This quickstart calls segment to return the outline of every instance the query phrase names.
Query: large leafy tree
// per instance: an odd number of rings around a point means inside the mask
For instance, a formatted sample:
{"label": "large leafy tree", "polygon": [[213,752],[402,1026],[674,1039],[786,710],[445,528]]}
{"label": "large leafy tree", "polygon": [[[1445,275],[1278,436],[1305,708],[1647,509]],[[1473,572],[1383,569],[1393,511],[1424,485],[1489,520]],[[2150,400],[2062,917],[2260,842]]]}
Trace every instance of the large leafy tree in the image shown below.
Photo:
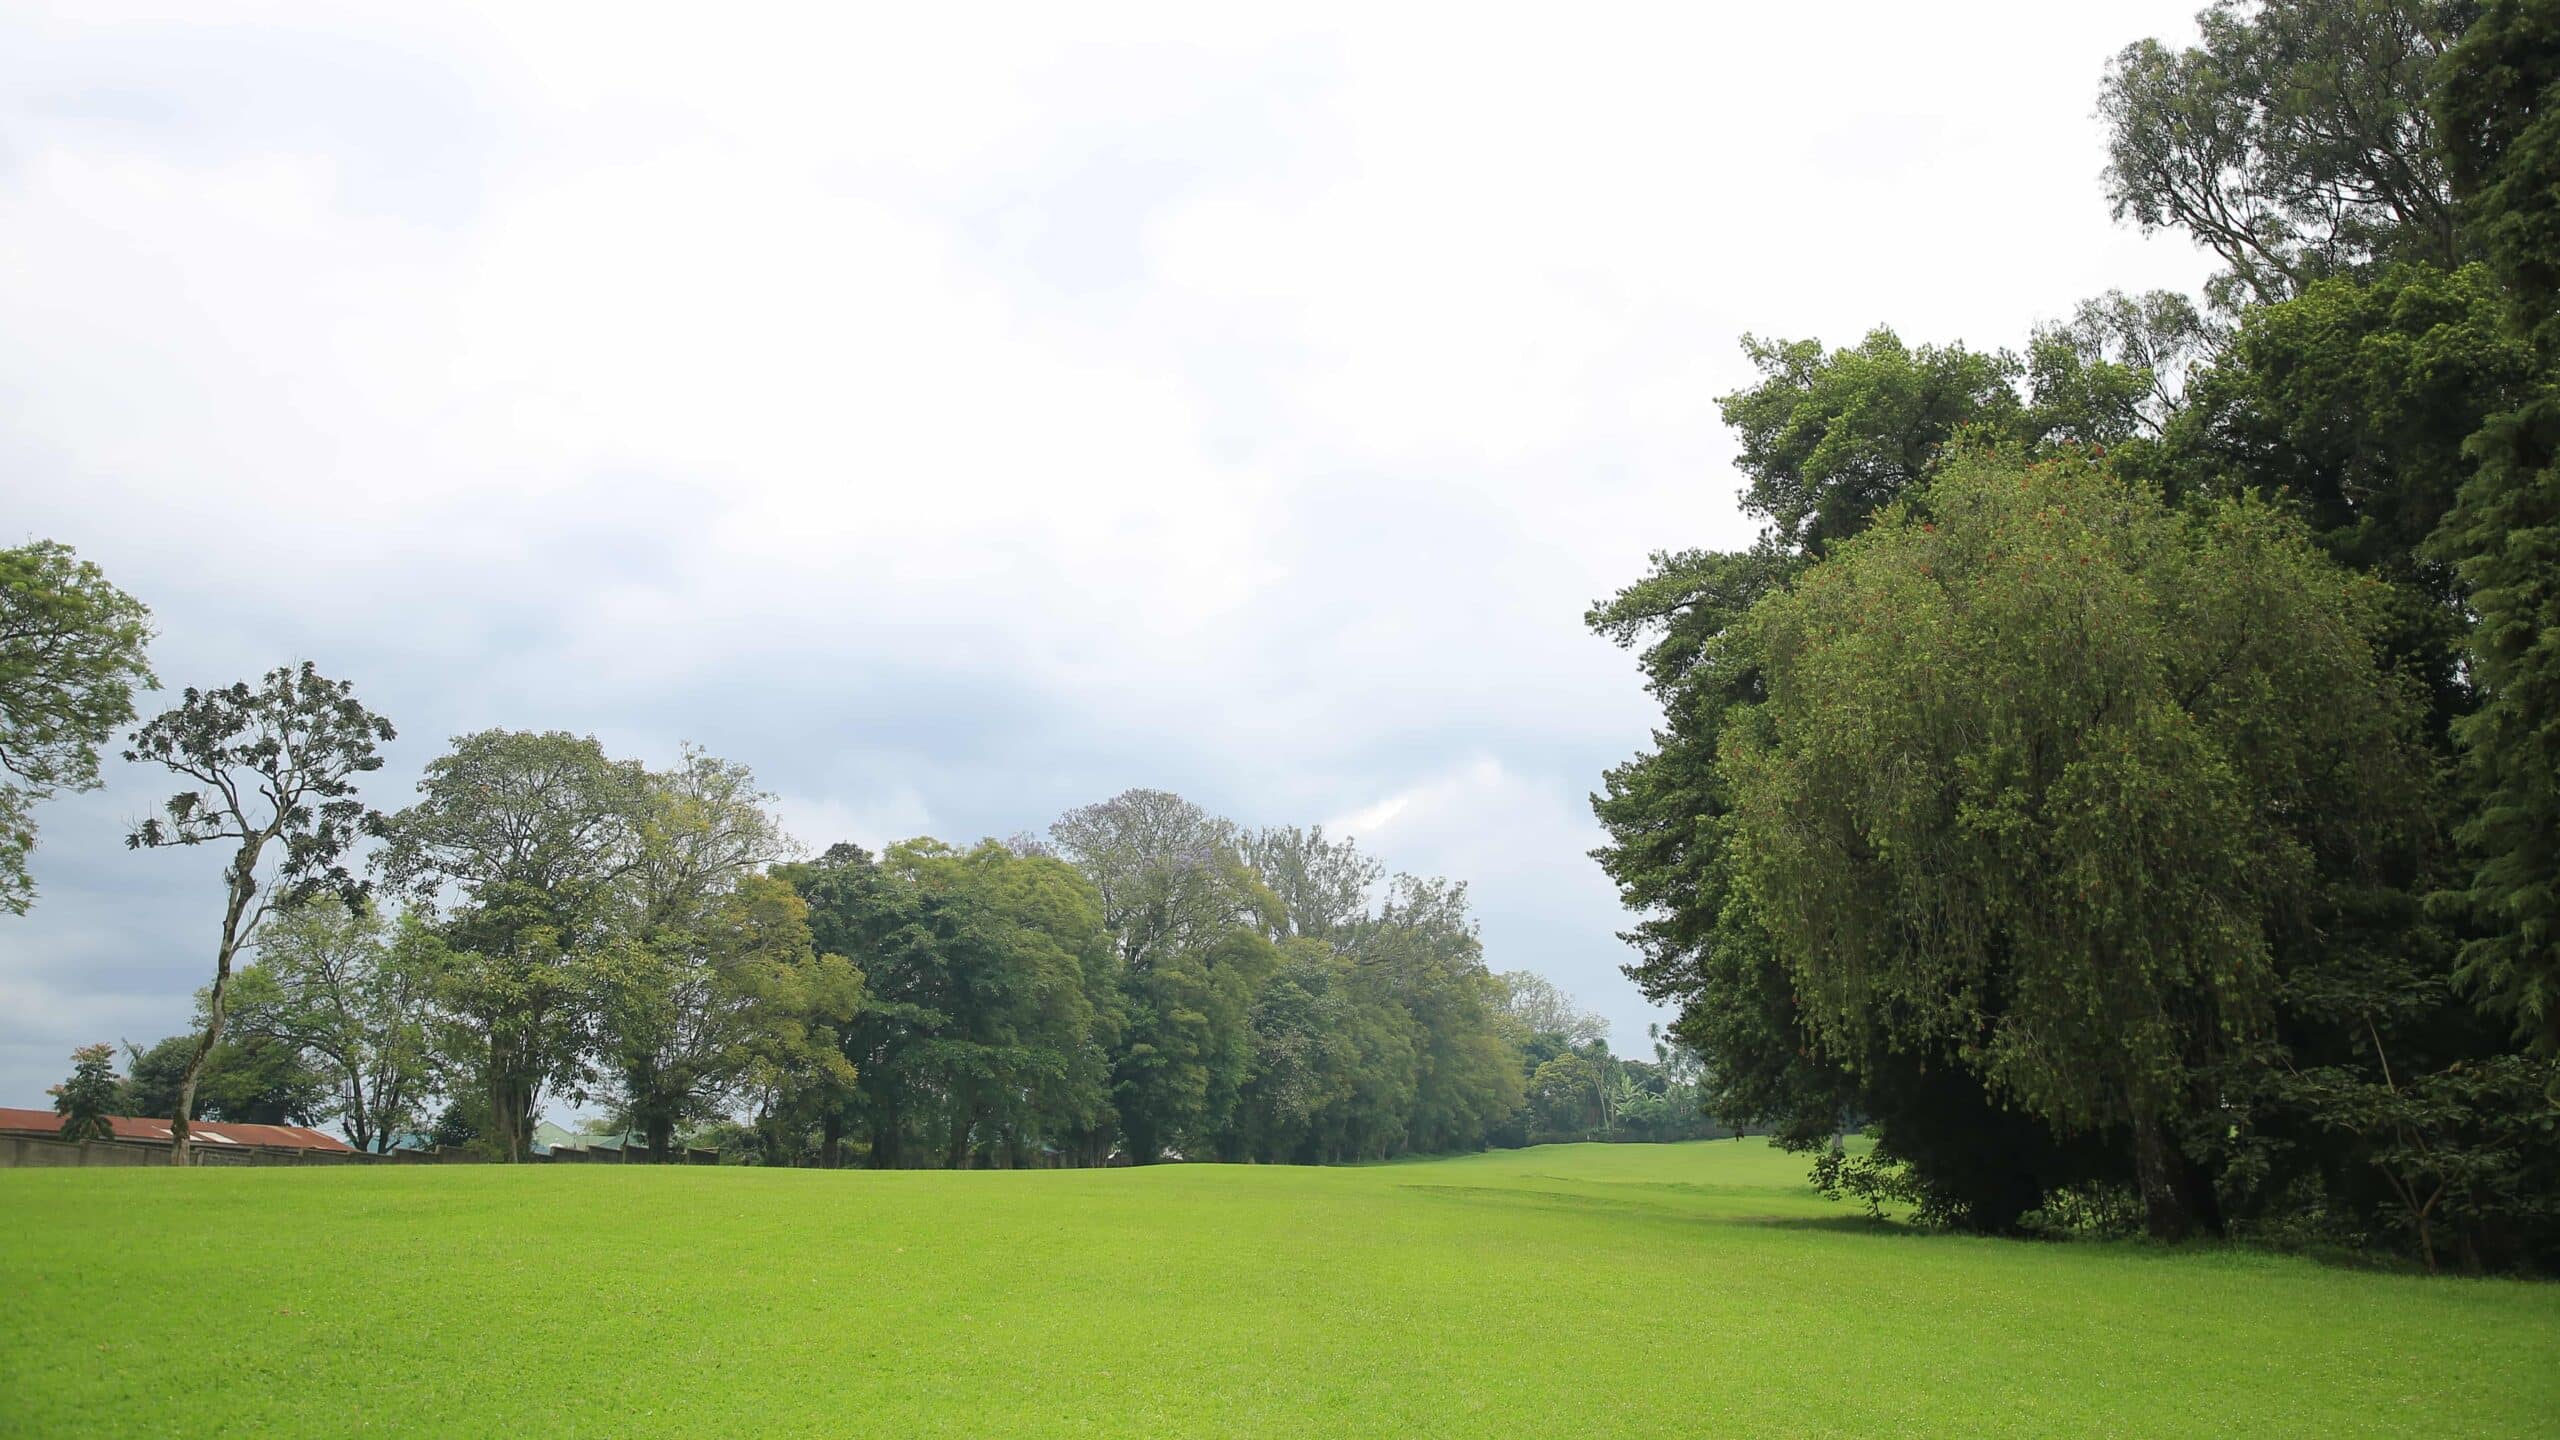
{"label": "large leafy tree", "polygon": [[957,1166],[979,1159],[1019,1166],[1046,1149],[1086,1159],[1100,1159],[1110,1132],[1108,1048],[1119,1027],[1118,962],[1095,889],[1062,861],[988,842],[963,851],[926,838],[902,842],[877,859],[854,845],[837,845],[816,863],[785,866],[776,871],[809,899],[817,944],[846,954],[863,972],[863,1008],[836,1031],[857,1077],[839,1106],[821,1111],[822,1153],[830,1158],[848,1126],[868,1138],[870,1164],[881,1168],[928,1162]]}
{"label": "large leafy tree", "polygon": [[1724,422],[1736,432],[1746,484],[1743,507],[1768,521],[1767,545],[1783,553],[1818,556],[1831,544],[1861,529],[1872,513],[1924,479],[1941,446],[1969,425],[2014,426],[2026,408],[2015,387],[2021,367],[2012,355],[1971,351],[1960,345],[1910,347],[1889,329],[1879,328],[1854,347],[1827,351],[1816,341],[1777,342],[1745,337],[1744,349],[1761,376],[1761,383],[1719,401]]}
{"label": "large leafy tree", "polygon": [[24,915],[35,897],[27,860],[37,840],[32,808],[58,791],[95,789],[99,782],[99,747],[134,714],[133,691],[156,684],[143,656],[150,635],[148,608],[107,581],[98,567],[56,542],[42,541],[0,551],[0,909]]}
{"label": "large leafy tree", "polygon": [[1217,1143],[1245,1077],[1249,1048],[1245,1031],[1253,990],[1273,959],[1267,935],[1286,925],[1280,901],[1242,861],[1237,828],[1176,794],[1140,789],[1067,813],[1050,831],[1059,852],[1096,885],[1104,921],[1120,951],[1125,1023],[1114,1055],[1115,1103],[1126,1148],[1141,1164],[1158,1159],[1169,1146],[1204,1153]]}
{"label": "large leafy tree", "polygon": [[283,912],[270,922],[260,942],[258,962],[237,976],[234,1004],[238,1032],[281,1043],[311,1058],[327,1076],[335,1095],[331,1107],[350,1143],[360,1150],[387,1151],[399,1134],[420,1124],[434,1081],[429,1007],[439,958],[437,943],[425,924],[413,915],[394,919],[369,903],[350,908],[333,897],[322,897]]}
{"label": "large leafy tree", "polygon": [[681,932],[653,931],[645,942],[619,948],[608,960],[599,1000],[601,1042],[624,1109],[656,1155],[668,1155],[679,1127],[715,1117],[740,1090],[761,1075],[796,1072],[810,1028],[844,1024],[860,1000],[860,980],[841,957],[820,957],[812,948],[807,905],[782,880],[749,874],[724,889]]}
{"label": "large leafy tree", "polygon": [[204,1064],[221,1040],[234,965],[277,905],[327,893],[358,904],[369,888],[348,866],[349,851],[361,836],[381,834],[383,818],[357,798],[356,777],[381,767],[380,744],[394,738],[393,725],[358,702],[349,682],[328,680],[307,663],[271,671],[256,688],[244,683],[209,691],[187,690],[179,704],[133,732],[126,759],[160,765],[192,783],[128,836],[133,849],[228,845],[214,977],[204,1004],[205,1020],[172,1114],[172,1164],[189,1162],[187,1123]]}
{"label": "large leafy tree", "polygon": [[1426,1152],[1477,1148],[1522,1106],[1524,1083],[1518,1039],[1502,1014],[1503,986],[1483,964],[1481,941],[1468,909],[1465,883],[1400,875],[1390,884],[1374,918],[1359,928],[1344,946],[1362,978],[1403,1012],[1418,1059],[1407,1143]]}
{"label": "large leafy tree", "polygon": [[1832,545],[1861,531],[1877,510],[1921,483],[1960,432],[2037,443],[2056,433],[2076,443],[2131,440],[2170,407],[2152,404],[2161,366],[2183,366],[2198,334],[2170,301],[2108,298],[2039,343],[2033,365],[1953,347],[1914,351],[1884,331],[1851,350],[1828,352],[1813,344],[1753,347],[1762,381],[1720,402],[1726,420],[1741,433],[1742,506],[1770,522],[1758,545],[1741,552],[1657,552],[1647,576],[1591,609],[1585,620],[1598,634],[1632,650],[1664,717],[1647,751],[1609,771],[1594,806],[1610,840],[1596,855],[1637,917],[1627,936],[1641,957],[1629,972],[1652,999],[1678,1007],[1677,1040],[1714,1060],[1702,1097],[1719,1117],[1770,1128],[1784,1145],[1825,1145],[1849,1113],[1892,1117],[1905,1155],[1939,1154],[1938,1176],[1972,1187],[1938,1202],[1940,1214],[1997,1229],[2038,1200],[2054,1153],[2048,1139],[2008,1124],[1996,1140],[1977,1145],[1989,1107],[1977,1087],[1866,1064],[1857,1074],[1800,1043],[1790,988],[1736,879],[1731,796],[1718,767],[1728,716],[1765,694],[1759,657],[1739,632],[1743,618]]}
{"label": "large leafy tree", "polygon": [[1280,943],[1273,967],[1253,998],[1248,1019],[1251,1069],[1242,1087],[1223,1157],[1231,1159],[1316,1162],[1345,1158],[1343,1112],[1357,1096],[1364,1058],[1358,1040],[1362,1019],[1362,996],[1345,958],[1319,939],[1296,936]]}
{"label": "large leafy tree", "polygon": [[1275,899],[1241,861],[1237,827],[1171,792],[1134,788],[1112,799],[1070,811],[1051,827],[1050,836],[1059,853],[1089,879],[1101,897],[1106,925],[1117,939],[1125,965],[1140,973],[1166,952],[1213,943],[1235,926],[1268,922]]}
{"label": "large leafy tree", "polygon": [[641,765],[609,759],[595,739],[562,733],[492,730],[459,737],[449,752],[427,765],[415,803],[394,817],[382,862],[385,873],[423,908],[439,913],[446,960],[436,986],[445,1052],[482,1089],[492,1147],[512,1161],[524,1158],[538,1106],[547,1093],[584,1093],[594,1043],[601,960],[634,924],[628,876],[649,860],[644,842],[654,791]]}
{"label": "large leafy tree", "polygon": [[1719,766],[1734,794],[1740,874],[1817,1045],[1845,1059],[1889,1050],[1977,1070],[1993,1093],[2067,1132],[2122,1128],[2156,1234],[2184,1233],[2198,1192],[2178,1145],[2180,1128],[2218,1103],[2194,1076],[2269,1015],[2277,984],[2276,930],[2316,892],[2323,854],[2380,854],[2416,807],[2408,702],[2373,656],[2371,586],[2335,568],[2276,510],[2228,502],[2189,519],[2091,463],[1972,454],[1751,617],[1769,695],[1734,733]]}
{"label": "large leafy tree", "polygon": [[2398,259],[2450,268],[2466,258],[2469,247],[2450,194],[2429,102],[2435,65],[2456,37],[2469,7],[2463,0],[2217,0],[2199,16],[2201,44],[2179,51],[2146,39],[2119,54],[2101,91],[2100,108],[2110,132],[2107,184],[2116,215],[2146,228],[2181,228],[2229,267],[2209,288],[2222,308],[2283,299],[2315,280]]}
{"label": "large leafy tree", "polygon": [[761,880],[753,873],[791,850],[748,768],[687,748],[674,770],[649,777],[639,806],[633,862],[623,880],[625,921],[605,948],[596,1001],[597,1042],[628,1114],[658,1155],[668,1153],[677,1126],[709,1116],[749,1074],[760,1031],[780,1019],[774,1013],[780,976],[811,965],[805,909],[784,885]]}

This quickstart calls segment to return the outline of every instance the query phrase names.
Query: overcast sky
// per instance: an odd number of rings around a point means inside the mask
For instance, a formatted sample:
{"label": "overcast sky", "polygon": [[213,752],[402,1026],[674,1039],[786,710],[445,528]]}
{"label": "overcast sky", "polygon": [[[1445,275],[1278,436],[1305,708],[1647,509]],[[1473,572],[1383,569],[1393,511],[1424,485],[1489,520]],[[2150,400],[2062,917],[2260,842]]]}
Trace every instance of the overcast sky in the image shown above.
{"label": "overcast sky", "polygon": [[[1585,606],[1640,574],[1651,549],[1747,542],[1714,398],[1749,381],[1742,334],[1850,342],[1880,322],[1911,339],[2008,346],[2105,288],[2196,287],[2207,267],[2184,243],[2109,222],[2093,96],[2107,56],[2140,36],[2188,37],[2195,3],[1582,7],[1275,6],[1035,7],[832,6],[760,20],[735,7],[159,7],[80,2],[0,15],[0,538],[66,541],[155,610],[154,664],[168,687],[223,683],[308,657],[400,726],[371,800],[393,809],[449,736],[482,727],[569,728],[656,763],[687,739],[753,765],[805,843],[1011,834],[1133,785],[1174,789],[1245,824],[1326,822],[1397,868],[1469,881],[1493,967],[1541,970],[1641,1047],[1650,1012],[1630,983],[1586,797],[1653,718],[1627,656],[1583,631]],[[35,912],[0,922],[0,1103],[38,1104],[78,1043],[173,1033],[211,972],[219,857],[123,851],[121,832],[172,787],[117,761],[104,790],[44,807]]]}

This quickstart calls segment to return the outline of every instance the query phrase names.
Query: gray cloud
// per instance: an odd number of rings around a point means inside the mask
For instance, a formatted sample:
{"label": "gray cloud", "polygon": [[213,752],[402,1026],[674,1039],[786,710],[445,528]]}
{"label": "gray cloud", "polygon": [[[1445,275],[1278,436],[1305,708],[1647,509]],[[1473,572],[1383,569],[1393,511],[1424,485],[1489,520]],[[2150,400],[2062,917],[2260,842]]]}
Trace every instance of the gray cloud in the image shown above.
{"label": "gray cloud", "polygon": [[[1326,821],[1352,830],[1391,867],[1470,880],[1496,967],[1542,969],[1640,1043],[1649,1012],[1630,986],[1585,797],[1652,721],[1627,659],[1581,631],[1580,613],[1662,547],[1746,539],[1712,398],[1743,382],[1742,331],[1846,340],[1884,320],[1914,337],[2004,344],[2105,286],[2191,285],[2205,267],[2181,246],[2111,229],[2098,191],[2093,89],[2104,56],[2139,34],[2183,32],[2188,0],[2108,16],[2022,3],[1740,14],[1683,6],[1558,30],[1476,15],[1462,31],[1356,7],[1250,16],[1026,11],[1012,24],[889,11],[660,25],[632,12],[499,7],[384,17],[315,6],[241,28],[96,8],[0,21],[0,474],[15,531],[67,540],[156,607],[165,679],[215,684],[302,656],[348,677],[403,730],[373,798],[395,806],[447,735],[487,725],[572,728],[654,761],[689,739],[756,765],[803,841],[1007,834],[1133,784],[1171,787],[1247,823]],[[213,857],[125,854],[119,835],[166,787],[118,765],[107,790],[46,809],[36,914],[0,927],[0,1100],[34,1101],[79,1042],[176,1030],[210,957]]]}

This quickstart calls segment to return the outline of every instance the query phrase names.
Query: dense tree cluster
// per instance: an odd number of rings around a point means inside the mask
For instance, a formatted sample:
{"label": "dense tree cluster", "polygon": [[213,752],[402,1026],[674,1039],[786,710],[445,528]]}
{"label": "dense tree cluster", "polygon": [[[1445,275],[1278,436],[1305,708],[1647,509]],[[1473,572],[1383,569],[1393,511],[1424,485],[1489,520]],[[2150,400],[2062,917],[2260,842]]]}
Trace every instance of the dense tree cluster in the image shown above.
{"label": "dense tree cluster", "polygon": [[[1244,829],[1164,791],[1136,790],[1062,816],[1046,836],[958,848],[928,837],[800,859],[748,768],[688,748],[663,771],[609,756],[590,736],[493,730],[462,736],[425,767],[413,804],[385,815],[358,794],[394,728],[308,662],[220,689],[196,690],[131,732],[124,759],[176,775],[184,786],[127,837],[133,849],[215,847],[222,857],[214,965],[192,1032],[130,1051],[126,1078],[93,1046],[66,1093],[172,1119],[173,1161],[187,1163],[189,1121],[337,1122],[355,1146],[380,1152],[425,1137],[521,1160],[546,1104],[601,1102],[648,1151],[666,1156],[687,1136],[765,1163],[1022,1166],[1188,1158],[1316,1163],[1523,1143],[1530,1135],[1670,1139],[1704,1132],[1695,1060],[1611,1058],[1597,1023],[1536,977],[1488,971],[1462,883],[1396,874],[1319,828]],[[0,615],[0,653],[17,701],[0,720],[0,901],[24,909],[29,806],[50,788],[94,784],[98,747],[143,684],[144,609],[55,544],[0,555],[14,627]]]}
{"label": "dense tree cluster", "polygon": [[[2228,263],[2200,308],[2172,296],[2106,296],[2013,354],[1910,345],[1881,329],[1853,349],[1751,341],[1761,382],[1723,402],[1763,541],[1748,552],[1668,552],[1589,620],[1639,657],[1664,716],[1652,747],[1605,777],[1603,861],[1637,915],[1638,982],[1682,1010],[1675,1034],[1705,1060],[1708,1105],[1817,1155],[1819,1180],[1982,1231],[2133,1212],[2162,1237],[2205,1230],[2380,1248],[2474,1268],[2560,1264],[2560,361],[2559,9],[2542,0],[2223,3],[2206,12],[2199,47],[2131,46],[2105,82],[2110,184],[2119,217],[2185,232]],[[1862,1122],[1879,1137],[1866,1157],[1837,1143]]]}
{"label": "dense tree cluster", "polygon": [[1524,1143],[1534,1130],[1585,1138],[1678,1138],[1702,1132],[1695,1061],[1617,1062],[1599,1025],[1538,978],[1489,972],[1461,883],[1396,874],[1319,828],[1243,829],[1167,792],[1139,790],[1064,815],[1042,839],[954,847],[929,837],[799,859],[747,768],[689,749],[664,771],[613,758],[588,736],[494,730],[460,737],[424,770],[415,803],[389,816],[365,808],[354,787],[392,728],[307,665],[185,700],[137,731],[127,758],[160,764],[191,782],[130,843],[226,846],[215,972],[192,1032],[133,1052],[113,1095],[125,1110],[189,1120],[336,1121],[356,1146],[381,1152],[416,1136],[522,1160],[545,1105],[600,1103],[653,1154],[693,1139],[764,1164],[947,1166],[1083,1165],[1178,1158],[1314,1163]]}

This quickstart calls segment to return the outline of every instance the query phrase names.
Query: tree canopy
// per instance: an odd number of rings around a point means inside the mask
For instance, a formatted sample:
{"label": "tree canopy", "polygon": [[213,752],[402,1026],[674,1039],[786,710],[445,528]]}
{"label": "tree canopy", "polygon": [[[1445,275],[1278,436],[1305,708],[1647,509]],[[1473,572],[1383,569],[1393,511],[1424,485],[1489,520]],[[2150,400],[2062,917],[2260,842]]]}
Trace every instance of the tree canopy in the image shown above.
{"label": "tree canopy", "polygon": [[36,841],[33,806],[60,790],[93,790],[99,783],[99,747],[134,714],[134,690],[156,685],[143,653],[150,637],[148,608],[107,581],[102,571],[61,543],[41,541],[0,551],[0,908],[24,915],[35,897],[27,861]]}

